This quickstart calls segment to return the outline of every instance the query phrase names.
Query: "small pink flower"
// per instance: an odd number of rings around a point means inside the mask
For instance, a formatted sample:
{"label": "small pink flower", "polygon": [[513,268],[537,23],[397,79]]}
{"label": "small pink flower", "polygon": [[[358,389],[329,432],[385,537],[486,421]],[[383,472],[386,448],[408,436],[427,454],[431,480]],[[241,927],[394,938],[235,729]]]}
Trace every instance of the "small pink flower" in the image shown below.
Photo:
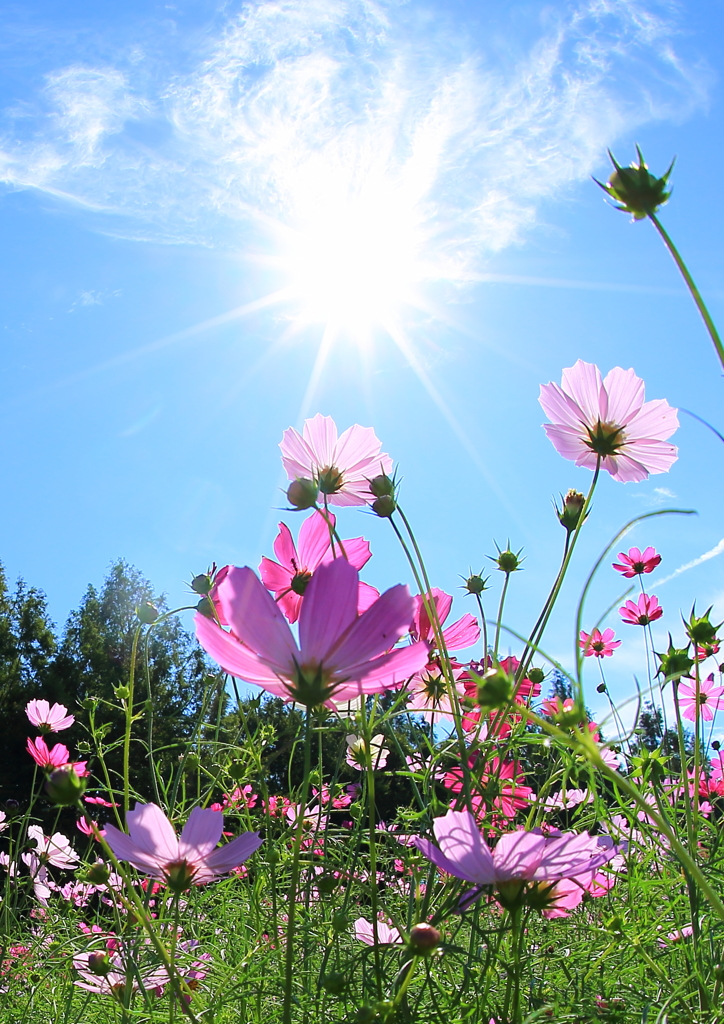
{"label": "small pink flower", "polygon": [[678,696],[684,717],[691,721],[695,721],[699,712],[704,721],[713,721],[714,712],[724,708],[724,686],[714,686],[714,674],[712,673],[704,680],[700,681],[698,697],[695,683],[690,684],[684,683],[679,683],[678,690]]}
{"label": "small pink flower", "polygon": [[706,645],[697,645],[695,660],[699,662],[715,655],[720,651],[720,644],[715,640],[712,644]]}
{"label": "small pink flower", "polygon": [[[329,524],[321,512],[316,511],[306,518],[300,528],[297,548],[294,543],[290,530],[284,523],[279,523],[279,532],[272,546],[279,562],[263,557],[259,567],[259,573],[265,586],[274,593],[276,600],[290,623],[298,621],[303,596],[312,577],[319,565],[331,561],[334,557],[345,557],[359,571],[371,557],[369,543],[361,537],[342,541],[344,556],[337,541],[333,553],[330,535],[330,526],[335,526],[335,517],[329,512]],[[380,594],[372,587],[360,581],[358,608],[360,613],[372,604]]]}
{"label": "small pink flower", "polygon": [[84,776],[89,774],[86,767],[87,762],[72,762],[68,748],[63,743],[56,743],[50,749],[41,735],[35,739],[28,738],[26,746],[27,751],[39,766],[45,770],[49,771],[56,768],[73,767],[77,775]]}
{"label": "small pink flower", "polygon": [[657,597],[653,595],[640,594],[637,603],[629,599],[619,610],[624,623],[645,626],[663,616],[663,610],[659,605]]}
{"label": "small pink flower", "polygon": [[[391,926],[391,923],[386,923],[380,920],[377,925],[377,939],[380,944],[401,944],[403,940],[398,929]],[[354,922],[355,938],[372,947],[375,943],[375,934],[373,924],[365,919],[360,917]]]}
{"label": "small pink flower", "polygon": [[72,726],[75,720],[74,716],[67,713],[67,708],[63,705],[56,703],[51,707],[47,700],[31,700],[26,706],[26,714],[30,722],[43,733],[58,732]]}
{"label": "small pink flower", "polygon": [[293,428],[286,429],[280,444],[283,465],[290,479],[313,479],[329,503],[340,506],[363,505],[373,500],[368,481],[383,473],[388,474],[392,469],[392,461],[388,455],[381,452],[381,443],[372,429],[354,425],[339,435],[333,418],[317,414],[313,419],[305,421],[302,436]]}
{"label": "small pink flower", "polygon": [[678,427],[677,411],[664,400],[644,402],[644,382],[632,371],[616,367],[602,380],[598,366],[578,360],[575,365],[563,371],[561,386],[551,383],[541,386],[540,403],[552,422],[544,427],[556,450],[564,457],[593,470],[598,466],[608,471],[614,479],[624,482],[638,482],[653,474],[667,472],[677,457],[677,448],[665,442]]}
{"label": "small pink flower", "polygon": [[427,662],[427,645],[422,641],[393,650],[394,644],[408,629],[414,606],[406,586],[391,587],[362,614],[358,615],[359,572],[344,559],[339,558],[319,566],[310,583],[300,612],[298,645],[287,622],[267,590],[250,568],[232,568],[219,586],[218,597],[225,619],[231,626],[230,633],[199,613],[195,619],[197,635],[202,647],[231,675],[262,687],[277,696],[313,707],[333,701],[349,701],[362,694],[378,693],[402,684]]}
{"label": "small pink flower", "polygon": [[580,634],[579,645],[582,648],[586,657],[596,656],[600,658],[612,656],[616,648],[620,646],[622,641],[613,640],[615,633],[613,629],[608,628],[601,632],[598,628],[594,628],[590,635],[581,630]]}
{"label": "small pink flower", "polygon": [[262,844],[258,832],[246,832],[217,850],[223,827],[223,815],[218,812],[197,807],[193,809],[179,837],[163,811],[155,804],[138,804],[127,815],[130,836],[110,824],[106,825],[106,841],[117,858],[124,860],[151,877],[164,881],[174,891],[182,891],[190,887],[218,879],[246,860]]}
{"label": "small pink flower", "polygon": [[662,937],[657,940],[657,944],[662,948],[666,948],[671,944],[682,941],[685,938],[691,937],[693,934],[693,926],[689,923],[681,928],[668,933],[665,938]]}
{"label": "small pink flower", "polygon": [[637,547],[632,547],[627,554],[620,551],[618,556],[621,561],[620,563],[613,563],[613,568],[622,573],[624,577],[629,578],[646,573],[651,573],[661,562],[662,558],[653,547],[647,547],[643,552]]}

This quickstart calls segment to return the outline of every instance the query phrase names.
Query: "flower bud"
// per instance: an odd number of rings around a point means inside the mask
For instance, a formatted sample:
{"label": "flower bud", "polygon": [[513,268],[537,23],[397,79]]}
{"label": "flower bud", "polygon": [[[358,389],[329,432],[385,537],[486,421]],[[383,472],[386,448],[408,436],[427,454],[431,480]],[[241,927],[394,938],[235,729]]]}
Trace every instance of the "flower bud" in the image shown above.
{"label": "flower bud", "polygon": [[122,684],[114,688],[114,694],[117,698],[121,700],[127,700],[130,696],[130,688],[126,685]]}
{"label": "flower bud", "polygon": [[685,623],[687,635],[693,643],[703,646],[709,646],[716,642],[716,635],[722,624],[721,622],[717,627],[712,624],[709,617],[712,610],[712,606],[701,616],[696,617],[694,605],[691,613],[690,620]]}
{"label": "flower bud", "polygon": [[331,924],[334,931],[339,933],[346,931],[349,926],[349,918],[347,914],[340,910],[338,910],[333,913],[331,920]]}
{"label": "flower bud", "polygon": [[579,523],[585,502],[585,496],[581,493],[571,488],[562,500],[562,507],[559,509],[555,502],[554,505],[559,521],[569,534],[573,532],[577,527]]}
{"label": "flower bud", "polygon": [[607,688],[605,683],[601,681],[596,688],[598,693],[602,694],[606,692]]}
{"label": "flower bud", "polygon": [[216,616],[213,604],[209,597],[205,596],[197,603],[196,608],[197,612],[214,621],[216,621]]}
{"label": "flower bud", "polygon": [[200,595],[208,595],[213,585],[213,582],[209,573],[203,573],[193,577],[190,585],[193,592]]}
{"label": "flower bud", "polygon": [[395,481],[384,472],[368,481],[370,492],[377,498],[388,496],[394,498],[395,494]]}
{"label": "flower bud", "polygon": [[144,624],[149,625],[155,622],[159,616],[159,612],[155,605],[147,601],[143,601],[135,609],[138,619]]}
{"label": "flower bud", "polygon": [[322,987],[330,994],[335,995],[341,995],[346,987],[347,983],[347,979],[343,973],[338,971],[333,971],[323,975],[321,982]]}
{"label": "flower bud", "polygon": [[106,884],[110,876],[110,869],[108,865],[101,860],[97,860],[94,864],[90,866],[86,874],[86,880],[92,884],[97,886]]}
{"label": "flower bud", "polygon": [[721,745],[720,741],[716,740],[714,740],[711,745],[712,747],[715,751],[719,751]]}
{"label": "flower bud", "polygon": [[372,504],[372,509],[375,514],[382,518],[391,518],[397,507],[394,498],[389,495],[383,495],[375,500]]}
{"label": "flower bud", "polygon": [[315,506],[319,495],[319,488],[316,482],[307,478],[299,478],[291,483],[286,492],[287,499],[291,507],[298,510],[305,510]]}
{"label": "flower bud", "polygon": [[694,664],[693,660],[688,656],[688,648],[682,649],[674,648],[670,634],[669,635],[669,648],[665,654],[660,654],[655,652],[660,663],[658,674],[663,675],[667,679],[678,679],[683,676],[688,675]]}
{"label": "flower bud", "polygon": [[609,151],[609,155],[615,169],[607,184],[596,181],[611,198],[620,204],[617,209],[631,214],[635,220],[641,220],[656,212],[659,207],[667,202],[671,193],[667,189],[668,180],[674,165],[674,160],[660,179],[650,174],[640,149],[637,145],[639,165],[632,164],[628,167],[621,167]]}
{"label": "flower bud", "polygon": [[498,569],[508,575],[520,569],[521,564],[520,551],[516,553],[511,550],[509,540],[507,550],[501,551],[499,547],[497,557],[488,556],[497,564]]}
{"label": "flower bud", "polygon": [[545,671],[538,667],[531,667],[527,673],[527,677],[533,685],[541,685],[545,679],[546,675]]}
{"label": "flower bud", "polygon": [[45,782],[45,790],[50,802],[58,806],[67,806],[76,804],[86,788],[86,781],[78,776],[71,766],[54,769]]}
{"label": "flower bud", "polygon": [[465,581],[464,586],[468,593],[474,595],[480,595],[488,588],[487,585],[490,577],[483,577],[482,574],[471,574]]}
{"label": "flower bud", "polygon": [[478,678],[477,695],[477,702],[483,710],[494,710],[505,706],[512,700],[513,692],[513,678],[499,666],[490,668]]}
{"label": "flower bud", "polygon": [[95,975],[102,977],[108,975],[112,969],[112,966],[107,952],[94,952],[89,954],[87,963],[89,971]]}
{"label": "flower bud", "polygon": [[438,929],[428,923],[423,922],[413,926],[410,932],[410,937],[409,944],[412,952],[418,955],[427,955],[439,945],[442,937]]}

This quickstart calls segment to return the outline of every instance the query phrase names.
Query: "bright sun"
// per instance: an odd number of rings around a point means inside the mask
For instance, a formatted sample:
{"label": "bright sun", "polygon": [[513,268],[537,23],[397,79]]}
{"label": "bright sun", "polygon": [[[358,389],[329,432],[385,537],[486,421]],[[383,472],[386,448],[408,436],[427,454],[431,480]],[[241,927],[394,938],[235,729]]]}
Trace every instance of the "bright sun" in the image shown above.
{"label": "bright sun", "polygon": [[415,301],[415,286],[422,282],[423,276],[418,254],[420,246],[419,229],[410,204],[395,188],[368,185],[356,195],[334,189],[326,194],[317,189],[297,206],[298,214],[283,260],[299,305],[299,320],[308,323],[321,322],[362,337],[374,326],[387,322],[403,304]]}

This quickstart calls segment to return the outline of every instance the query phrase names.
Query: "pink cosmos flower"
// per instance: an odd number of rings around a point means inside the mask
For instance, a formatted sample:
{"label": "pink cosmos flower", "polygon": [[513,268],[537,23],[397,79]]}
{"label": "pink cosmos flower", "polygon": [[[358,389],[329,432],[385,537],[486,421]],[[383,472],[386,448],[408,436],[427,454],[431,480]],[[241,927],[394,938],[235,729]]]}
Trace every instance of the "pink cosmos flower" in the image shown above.
{"label": "pink cosmos flower", "polygon": [[[466,613],[453,624],[442,630],[442,637],[448,651],[460,650],[475,645],[480,637],[480,628],[473,614]],[[413,640],[424,640],[432,651],[437,647],[434,629],[421,594],[414,597],[415,608],[410,631]],[[444,624],[448,617],[452,608],[453,598],[438,588],[432,588],[428,597],[428,603],[433,603],[440,625]]]}
{"label": "pink cosmos flower", "polygon": [[602,382],[598,366],[578,360],[574,366],[563,370],[561,386],[551,383],[541,386],[539,402],[553,423],[543,426],[556,449],[564,457],[593,470],[598,464],[620,482],[639,482],[654,474],[667,472],[677,457],[677,448],[665,442],[679,426],[677,412],[664,400],[644,402],[644,383],[631,369],[613,368]]}
{"label": "pink cosmos flower", "polygon": [[[303,596],[312,577],[319,565],[330,561],[335,557],[344,557],[359,571],[371,557],[369,543],[361,537],[342,541],[344,556],[337,543],[333,553],[330,537],[330,528],[322,512],[316,511],[302,523],[299,533],[297,551],[290,531],[284,523],[279,523],[279,532],[273,544],[278,563],[264,556],[259,567],[259,573],[265,586],[274,593],[277,602],[291,624],[298,620]],[[379,596],[379,592],[374,588],[360,581],[358,612],[365,611]],[[329,518],[333,528],[336,518],[330,513]]]}
{"label": "pink cosmos flower", "polygon": [[543,917],[550,919],[565,917],[569,916],[570,912],[579,906],[586,894],[595,897],[605,896],[614,885],[616,880],[615,876],[603,871],[589,871],[570,878],[564,879],[556,883],[550,890],[545,892],[545,900],[548,906],[541,911]]}
{"label": "pink cosmos flower", "polygon": [[383,473],[388,474],[392,469],[392,461],[388,455],[381,452],[381,443],[372,429],[354,425],[339,435],[333,418],[317,414],[313,419],[305,421],[302,436],[293,428],[286,429],[280,444],[283,465],[290,479],[313,479],[329,503],[341,506],[363,505],[373,500],[368,481]]}
{"label": "pink cosmos flower", "polygon": [[31,723],[43,733],[56,732],[66,729],[73,725],[75,719],[73,715],[68,715],[67,708],[63,705],[56,703],[51,707],[47,700],[31,700],[26,706],[26,714]]}
{"label": "pink cosmos flower", "polygon": [[[431,721],[454,718],[455,714],[448,691],[448,685],[438,657],[431,657],[424,669],[414,674],[405,687],[410,696],[406,709],[409,713],[419,714]],[[465,695],[464,685],[459,681],[465,672],[464,667],[453,660],[450,667],[454,685],[454,691],[461,700]]]}
{"label": "pink cosmos flower", "polygon": [[94,994],[112,995],[122,1001],[126,986],[130,983],[132,992],[139,991],[142,985],[144,991],[153,991],[168,982],[168,975],[163,967],[141,973],[140,980],[135,970],[130,970],[124,959],[116,952],[109,954],[103,950],[78,954],[72,962],[81,979],[74,982],[76,986]]}
{"label": "pink cosmos flower", "polygon": [[68,748],[63,743],[56,743],[51,749],[41,735],[35,739],[28,738],[26,748],[29,754],[42,769],[49,771],[57,768],[72,767],[78,776],[86,776],[90,773],[86,769],[87,762],[72,762]]}
{"label": "pink cosmos flower", "polygon": [[[524,784],[525,776],[518,761],[503,760],[496,756],[487,762],[475,753],[468,761],[473,781],[473,791],[471,800],[474,810],[482,817],[488,811],[499,811],[507,818],[513,818],[518,811],[528,807],[534,792],[532,788]],[[454,767],[445,774],[443,782],[445,787],[455,793],[463,792],[463,769]],[[478,763],[483,767],[477,768]]]}
{"label": "pink cosmos flower", "polygon": [[695,684],[679,683],[678,690],[678,696],[684,717],[691,721],[695,721],[699,712],[703,720],[712,721],[714,717],[714,712],[724,708],[724,686],[714,686],[714,674],[712,673],[704,680],[700,680],[698,698]]}
{"label": "pink cosmos flower", "polygon": [[464,898],[464,906],[480,895],[481,888],[490,885],[498,891],[510,883],[521,883],[520,892],[528,883],[543,882],[552,883],[594,871],[615,856],[618,850],[609,839],[592,837],[588,833],[547,836],[538,831],[518,831],[503,835],[491,852],[470,811],[448,811],[444,816],[436,818],[433,827],[437,845],[426,839],[415,836],[414,845],[441,870],[473,884],[476,888]]}
{"label": "pink cosmos flower", "polygon": [[[398,929],[391,926],[391,923],[386,923],[380,920],[377,925],[377,939],[380,944],[401,944],[403,940]],[[375,938],[373,924],[360,916],[354,923],[355,938],[372,947],[375,943]]]}
{"label": "pink cosmos flower", "polygon": [[624,623],[645,626],[661,617],[664,613],[655,595],[641,594],[636,602],[629,600],[618,610]]}
{"label": "pink cosmos flower", "polygon": [[612,656],[616,648],[620,646],[622,641],[613,640],[615,633],[613,629],[608,628],[601,632],[598,628],[594,628],[590,635],[582,631],[580,632],[579,645],[584,652],[585,657],[595,656],[600,658]]}
{"label": "pink cosmos flower", "polygon": [[666,948],[672,944],[680,941],[693,935],[693,926],[690,923],[677,930],[667,933],[666,937],[662,937],[657,940],[657,944],[662,948]]}
{"label": "pink cosmos flower", "polygon": [[117,858],[124,860],[151,877],[164,881],[174,891],[180,892],[190,887],[218,879],[246,860],[262,843],[257,831],[244,833],[220,848],[216,848],[222,834],[223,815],[218,812],[197,807],[193,809],[179,837],[163,811],[155,804],[138,804],[126,815],[130,836],[110,824],[106,825],[105,840]]}
{"label": "pink cosmos flower", "polygon": [[647,547],[643,552],[637,547],[631,547],[628,553],[620,552],[618,556],[620,563],[613,563],[613,568],[622,573],[624,577],[629,578],[646,573],[651,573],[661,562],[662,558],[653,547]]}
{"label": "pink cosmos flower", "polygon": [[391,651],[392,646],[408,629],[414,605],[406,587],[401,584],[386,591],[368,610],[358,616],[358,571],[343,558],[319,566],[308,587],[299,618],[299,646],[277,604],[250,568],[232,568],[219,586],[218,599],[231,629],[230,633],[199,613],[195,619],[197,635],[202,647],[231,675],[258,685],[277,696],[310,706],[350,699],[401,685],[427,662],[427,645],[421,641]]}
{"label": "pink cosmos flower", "polygon": [[49,863],[60,868],[72,870],[78,867],[79,861],[77,855],[71,846],[68,838],[61,833],[57,832],[50,837],[45,836],[41,827],[32,823],[27,830],[28,837],[37,845],[34,854],[42,864]]}

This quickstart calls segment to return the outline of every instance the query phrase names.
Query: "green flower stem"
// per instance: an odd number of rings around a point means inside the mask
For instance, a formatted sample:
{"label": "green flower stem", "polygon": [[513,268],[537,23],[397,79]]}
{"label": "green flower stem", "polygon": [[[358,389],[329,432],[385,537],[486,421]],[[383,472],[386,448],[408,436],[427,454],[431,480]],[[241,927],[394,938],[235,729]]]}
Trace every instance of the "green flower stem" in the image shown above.
{"label": "green flower stem", "polygon": [[724,346],[713,320],[695,283],[684,261],[670,237],[654,213],[649,212],[648,217],[657,230],[674,260],[686,283],[707,329],[721,364],[724,369]]}
{"label": "green flower stem", "polygon": [[420,567],[420,573],[411,552],[395,521],[390,516],[389,521],[401,545],[409,563],[434,633],[436,645],[441,657],[441,663],[448,691],[457,739],[460,749],[460,756],[463,775],[463,793],[466,805],[472,814],[470,771],[466,751],[466,745],[461,713],[454,680],[450,668],[450,661],[435,603],[430,597],[431,587],[420,551],[410,525],[399,505],[397,510],[404,524],[418,559]]}
{"label": "green flower stem", "polygon": [[488,641],[487,622],[483,606],[481,595],[477,593],[475,595],[481,618],[481,622],[483,638],[483,655],[482,662],[485,666],[488,654]]}
{"label": "green flower stem", "polygon": [[[497,616],[493,652],[493,658],[497,663],[499,651],[499,645],[504,606],[511,574],[507,571],[501,592]],[[484,667],[487,667],[484,660]]]}
{"label": "green flower stem", "polygon": [[130,798],[130,746],[133,717],[134,691],[135,681],[135,669],[138,647],[142,625],[140,621],[134,632],[132,644],[128,686],[129,693],[125,704],[125,724],[123,750],[123,779],[124,795],[123,799],[124,809],[124,814],[128,814]]}
{"label": "green flower stem", "polygon": [[311,712],[306,708],[304,728],[304,763],[302,787],[298,809],[298,815],[294,840],[292,863],[292,873],[289,892],[288,913],[286,936],[283,1016],[283,1024],[291,1024],[292,1017],[294,958],[294,945],[296,918],[296,906],[300,869],[300,854],[304,831],[305,819],[304,814],[308,803],[311,769]]}
{"label": "green flower stem", "polygon": [[373,949],[375,964],[375,977],[378,999],[382,999],[382,967],[379,944],[378,929],[378,898],[375,815],[376,813],[374,767],[372,763],[371,734],[371,727],[366,711],[366,703],[363,698],[361,710],[362,729],[364,742],[365,776],[367,803],[369,862],[370,895],[373,935],[374,942]]}
{"label": "green flower stem", "polygon": [[591,484],[574,531],[567,536],[562,563],[557,576],[539,617],[531,632],[522,655],[516,682],[524,678],[536,647],[542,638],[549,619],[558,597],[571,561],[576,544],[587,515],[600,473],[601,459],[599,455]]}

